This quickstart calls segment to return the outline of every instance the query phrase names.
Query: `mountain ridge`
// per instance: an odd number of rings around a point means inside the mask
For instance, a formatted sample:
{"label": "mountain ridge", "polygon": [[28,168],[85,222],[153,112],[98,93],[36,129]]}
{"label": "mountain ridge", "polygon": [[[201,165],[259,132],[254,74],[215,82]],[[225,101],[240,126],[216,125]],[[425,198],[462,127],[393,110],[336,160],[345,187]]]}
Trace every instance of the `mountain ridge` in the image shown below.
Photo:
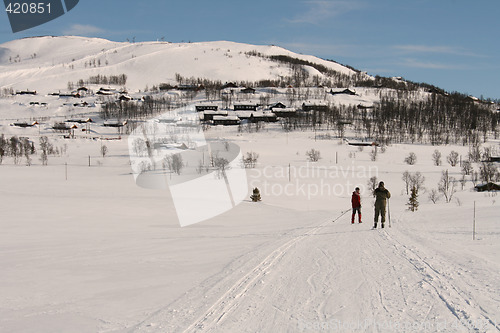
{"label": "mountain ridge", "polygon": [[[247,81],[274,80],[293,75],[292,68],[274,61],[269,57],[284,56],[319,65],[346,76],[360,75],[356,71],[332,61],[322,59],[314,56],[298,54],[275,45],[256,45],[226,41],[219,41],[188,43],[150,42],[131,43],[127,42],[114,42],[100,38],[90,38],[71,36],[52,37],[45,36],[11,41],[0,45],[1,50],[0,57],[0,88],[27,89],[37,89],[47,93],[55,89],[63,89],[67,82],[83,79],[99,74],[104,75],[126,74],[129,78],[127,86],[134,90],[144,89],[148,85],[174,82],[176,74],[186,77],[192,77],[223,81]],[[300,66],[310,76],[324,76],[321,72],[310,66]],[[270,58],[251,56],[254,52]]]}

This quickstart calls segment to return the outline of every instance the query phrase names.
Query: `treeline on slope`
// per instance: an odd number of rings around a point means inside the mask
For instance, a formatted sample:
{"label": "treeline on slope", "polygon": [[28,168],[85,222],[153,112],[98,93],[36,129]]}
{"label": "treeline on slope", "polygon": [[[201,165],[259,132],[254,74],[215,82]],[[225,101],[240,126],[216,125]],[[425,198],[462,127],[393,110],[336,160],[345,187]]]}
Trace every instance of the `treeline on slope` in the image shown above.
{"label": "treeline on slope", "polygon": [[[384,88],[397,90],[403,92],[415,92],[422,89],[430,93],[446,95],[446,91],[433,85],[425,83],[418,83],[401,79],[397,79],[379,76],[369,77],[360,71],[345,65],[341,65],[353,70],[356,74],[350,75],[339,72],[320,64],[315,63],[305,60],[284,55],[280,55],[268,56],[256,51],[245,52],[246,56],[255,56],[260,57],[283,64],[289,67],[290,71],[290,75],[281,77],[275,80],[267,79],[256,81],[246,81],[244,80],[232,82],[241,87],[263,88],[268,87],[286,88],[291,86],[296,88],[307,87],[323,87],[338,88],[353,87]],[[218,95],[215,97],[220,98],[220,89],[226,84],[219,80],[212,80],[192,77],[186,78],[177,73],[175,77],[177,83],[183,85],[198,85],[202,86],[207,90],[211,91],[210,95]],[[311,76],[304,68],[304,66],[309,66],[314,68],[324,75],[323,77],[316,75]],[[150,90],[162,90],[173,89],[174,86],[167,84],[161,84],[158,86],[153,86]],[[327,60],[336,63],[331,60]]]}
{"label": "treeline on slope", "polygon": [[128,102],[116,101],[110,101],[103,104],[101,108],[100,115],[103,119],[132,120],[146,119],[171,110],[187,105],[187,103],[170,97],[154,96],[144,96],[143,101],[132,101]]}
{"label": "treeline on slope", "polygon": [[360,137],[364,136],[385,144],[392,143],[429,143],[434,145],[449,144],[453,143],[466,145],[487,140],[488,135],[492,134],[497,139],[499,135],[498,129],[500,114],[493,111],[483,104],[475,102],[466,96],[456,93],[447,96],[438,94],[431,94],[426,100],[412,100],[384,97],[371,109],[365,109],[352,105],[329,105],[325,111],[312,111],[300,117],[283,119],[282,123],[284,130],[298,130],[306,128],[324,129],[335,129],[339,137],[343,137],[345,131],[349,126]]}
{"label": "treeline on slope", "polygon": [[[308,66],[313,67],[328,78],[313,77],[312,82],[317,86],[321,85],[331,87],[348,87],[350,86],[365,87],[386,88],[409,91],[415,91],[422,88],[430,92],[445,94],[446,92],[442,89],[426,83],[417,83],[405,80],[397,80],[393,78],[383,77],[378,75],[373,78],[367,77],[367,75],[356,69],[348,65],[340,64],[341,65],[354,71],[356,74],[352,75],[348,75],[334,70],[323,65],[305,60],[285,55],[276,55],[268,56],[256,51],[245,52],[246,55],[260,57],[288,65],[292,69],[292,73],[300,72],[303,66]],[[302,80],[290,80],[298,87],[307,86],[308,75],[302,75]],[[340,63],[326,59],[328,61],[338,64]],[[294,74],[292,78],[298,75]]]}
{"label": "treeline on slope", "polygon": [[[125,86],[127,82],[127,74],[111,75],[107,76],[98,74],[99,75],[91,76],[87,80],[82,79],[78,80],[76,84],[79,88],[89,84],[101,85],[112,85]],[[71,91],[75,88],[75,84],[72,82],[68,82],[68,87]]]}
{"label": "treeline on slope", "polygon": [[463,94],[455,93],[448,95],[444,95],[433,93],[425,100],[399,100],[384,98],[375,107],[371,113],[361,115],[361,121],[369,125],[364,126],[369,136],[378,137],[381,141],[398,142],[409,142],[430,143],[435,145],[452,143],[466,145],[481,139],[485,142],[490,132],[496,139],[498,135],[498,126],[500,118],[499,114],[493,111],[486,105],[476,102]]}

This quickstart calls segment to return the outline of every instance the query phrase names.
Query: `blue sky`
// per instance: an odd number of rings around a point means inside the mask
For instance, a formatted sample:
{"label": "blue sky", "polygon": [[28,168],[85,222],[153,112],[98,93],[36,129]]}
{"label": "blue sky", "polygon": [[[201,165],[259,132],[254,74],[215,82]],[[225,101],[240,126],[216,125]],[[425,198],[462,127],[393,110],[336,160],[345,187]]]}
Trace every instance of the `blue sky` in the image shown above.
{"label": "blue sky", "polygon": [[47,35],[75,35],[104,38],[116,41],[136,40],[147,41],[162,39],[173,42],[226,40],[256,44],[275,44],[300,53],[311,54],[355,67],[373,75],[400,76],[412,81],[430,83],[449,91],[456,91],[500,100],[500,45],[498,35],[500,31],[500,1],[496,0],[276,0],[254,0],[250,1],[232,0],[187,0],[181,1],[159,0],[80,0],[79,5],[62,17],[30,30],[14,34],[11,30],[6,13],[0,14],[0,43],[28,36]]}

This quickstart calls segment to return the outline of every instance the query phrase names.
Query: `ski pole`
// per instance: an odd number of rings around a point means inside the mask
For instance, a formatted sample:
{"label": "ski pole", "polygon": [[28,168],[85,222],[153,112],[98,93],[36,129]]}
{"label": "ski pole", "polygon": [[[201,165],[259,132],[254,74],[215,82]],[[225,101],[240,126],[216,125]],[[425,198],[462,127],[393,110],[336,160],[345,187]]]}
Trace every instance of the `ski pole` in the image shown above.
{"label": "ski pole", "polygon": [[335,222],[343,216],[349,211],[351,210],[349,209],[341,213],[341,215],[337,217],[337,218],[332,221],[333,222]]}
{"label": "ski pole", "polygon": [[393,227],[391,225],[390,205],[390,199],[387,199],[387,204],[388,214],[389,228]]}

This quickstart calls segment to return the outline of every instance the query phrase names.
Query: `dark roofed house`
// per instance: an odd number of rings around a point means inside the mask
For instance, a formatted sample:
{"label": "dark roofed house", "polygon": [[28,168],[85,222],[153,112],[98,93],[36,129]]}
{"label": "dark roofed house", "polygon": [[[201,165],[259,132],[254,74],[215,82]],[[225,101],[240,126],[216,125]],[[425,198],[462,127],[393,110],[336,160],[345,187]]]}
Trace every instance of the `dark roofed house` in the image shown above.
{"label": "dark roofed house", "polygon": [[231,125],[239,125],[240,123],[240,119],[236,116],[214,116],[213,119],[213,124],[216,125],[222,125],[226,126]]}
{"label": "dark roofed house", "polygon": [[236,111],[256,111],[258,106],[257,104],[234,104],[233,108],[235,112]]}
{"label": "dark roofed house", "polygon": [[37,95],[37,92],[35,91],[31,91],[28,90],[24,91],[17,91],[16,94],[19,95]]}
{"label": "dark roofed house", "polygon": [[208,110],[215,111],[219,110],[218,109],[218,106],[214,104],[204,104],[202,105],[196,105],[195,107],[197,112],[200,112]]}
{"label": "dark roofed house", "polygon": [[232,88],[236,88],[238,87],[235,83],[231,82],[229,82],[225,84],[221,87],[221,89]]}
{"label": "dark roofed house", "polygon": [[256,90],[252,88],[248,87],[246,88],[245,88],[240,91],[241,93],[250,94],[255,94]]}
{"label": "dark roofed house", "polygon": [[116,93],[116,90],[114,89],[108,88],[104,88],[102,86],[96,94],[100,95],[104,95],[107,96],[112,95]]}
{"label": "dark roofed house", "polygon": [[257,112],[247,111],[240,111],[235,114],[242,120],[248,120],[248,121],[253,123],[258,122],[275,122],[278,120],[276,115],[274,113],[270,112],[263,112],[255,111]]}
{"label": "dark roofed house", "polygon": [[222,116],[224,117],[228,115],[228,111],[222,110],[207,110],[203,111],[203,116],[202,120],[205,121],[209,121],[214,119],[214,117],[218,116]]}
{"label": "dark roofed house", "polygon": [[500,185],[494,184],[496,183],[488,182],[490,183],[475,186],[475,190],[478,192],[495,191],[500,191]]}
{"label": "dark roofed house", "polygon": [[118,99],[120,101],[131,101],[132,99],[133,98],[127,95],[122,94]]}
{"label": "dark roofed house", "polygon": [[346,94],[347,95],[355,95],[357,94],[353,91],[347,88],[346,89],[339,91],[333,91],[333,89],[330,90],[329,94],[334,95]]}
{"label": "dark roofed house", "polygon": [[178,85],[177,88],[178,90],[185,91],[197,91],[205,89],[203,85],[193,85],[185,84],[183,85]]}
{"label": "dark roofed house", "polygon": [[328,109],[328,105],[324,103],[318,102],[316,103],[303,103],[302,108],[303,111],[325,111]]}
{"label": "dark roofed house", "polygon": [[357,107],[359,109],[373,109],[374,107],[374,105],[366,106],[367,105],[358,104]]}
{"label": "dark roofed house", "polygon": [[296,117],[297,115],[297,110],[294,108],[273,108],[272,110],[274,114],[278,117],[283,118],[289,118]]}
{"label": "dark roofed house", "polygon": [[75,93],[71,92],[73,93],[59,93],[59,97],[62,98],[81,98],[81,95],[79,93]]}
{"label": "dark roofed house", "polygon": [[282,109],[286,108],[286,105],[282,104],[284,103],[278,102],[276,103],[269,106],[269,107],[271,110],[275,108],[284,108]]}

